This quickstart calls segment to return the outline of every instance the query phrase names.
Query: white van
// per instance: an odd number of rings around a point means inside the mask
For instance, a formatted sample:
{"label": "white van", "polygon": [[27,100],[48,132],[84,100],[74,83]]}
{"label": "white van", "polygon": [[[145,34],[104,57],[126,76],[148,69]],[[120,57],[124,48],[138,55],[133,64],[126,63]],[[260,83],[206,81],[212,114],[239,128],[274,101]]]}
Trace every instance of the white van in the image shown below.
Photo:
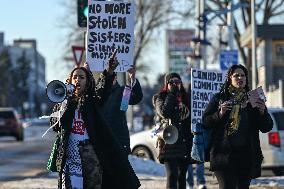
{"label": "white van", "polygon": [[261,147],[264,157],[263,163],[262,166],[263,169],[268,169],[272,170],[274,174],[278,176],[284,174],[284,108],[268,108],[268,110],[274,122],[273,127],[271,131],[267,133],[261,133],[260,131],[260,141]]}

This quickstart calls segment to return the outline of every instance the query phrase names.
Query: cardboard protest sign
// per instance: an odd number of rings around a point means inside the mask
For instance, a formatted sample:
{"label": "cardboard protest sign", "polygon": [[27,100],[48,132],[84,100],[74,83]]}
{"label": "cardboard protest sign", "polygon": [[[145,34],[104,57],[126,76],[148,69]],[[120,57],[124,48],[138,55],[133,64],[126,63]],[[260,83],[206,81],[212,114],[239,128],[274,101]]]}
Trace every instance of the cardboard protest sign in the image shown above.
{"label": "cardboard protest sign", "polygon": [[226,73],[209,70],[205,70],[193,69],[191,71],[191,124],[192,132],[196,132],[196,124],[201,123],[202,121],[202,116],[204,111],[210,100],[214,95],[215,93],[219,92],[220,88],[224,82],[226,77]]}
{"label": "cardboard protest sign", "polygon": [[117,57],[119,64],[115,71],[118,72],[124,72],[128,70],[133,63],[134,39],[134,4],[129,2],[121,2],[103,1],[89,0],[89,10],[87,28],[88,31],[86,57],[87,55],[87,61],[92,72],[93,71],[102,71],[107,68],[108,60],[116,48],[118,50]]}
{"label": "cardboard protest sign", "polygon": [[265,102],[266,102],[266,97],[262,88],[262,86],[261,86],[257,88],[248,92],[248,95],[249,101],[251,104],[253,108],[257,106],[257,100],[261,99],[262,100]]}

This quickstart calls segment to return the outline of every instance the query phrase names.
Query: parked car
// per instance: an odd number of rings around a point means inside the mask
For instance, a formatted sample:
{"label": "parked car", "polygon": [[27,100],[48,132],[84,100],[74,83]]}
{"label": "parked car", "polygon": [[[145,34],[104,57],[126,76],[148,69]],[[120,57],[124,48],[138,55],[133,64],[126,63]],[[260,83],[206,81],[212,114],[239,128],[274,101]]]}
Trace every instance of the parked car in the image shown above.
{"label": "parked car", "polygon": [[130,136],[130,146],[132,154],[142,158],[149,159],[153,160],[158,162],[157,155],[158,157],[158,151],[156,147],[156,140],[155,136],[153,139],[151,136],[151,130],[144,130],[146,131],[139,132],[134,134]]}
{"label": "parked car", "polygon": [[284,174],[284,108],[269,108],[268,110],[272,118],[274,123],[273,128],[269,133],[261,133],[260,131],[260,142],[262,150],[264,156],[264,160],[262,166],[263,169],[268,169],[272,170],[274,174],[278,176]]}
{"label": "parked car", "polygon": [[17,111],[13,108],[0,108],[0,136],[14,136],[17,140],[18,141],[23,141],[24,139],[24,131],[22,123],[19,118]]}
{"label": "parked car", "polygon": [[[264,157],[262,165],[262,169],[272,170],[274,174],[278,176],[280,175],[284,175],[284,108],[267,108],[272,118],[274,123],[273,128],[270,132],[266,133],[260,133],[260,143]],[[141,157],[153,160],[157,162],[158,149],[156,147],[156,138],[151,138],[151,130],[141,132],[131,135],[130,140],[130,145],[132,150],[132,154]]]}

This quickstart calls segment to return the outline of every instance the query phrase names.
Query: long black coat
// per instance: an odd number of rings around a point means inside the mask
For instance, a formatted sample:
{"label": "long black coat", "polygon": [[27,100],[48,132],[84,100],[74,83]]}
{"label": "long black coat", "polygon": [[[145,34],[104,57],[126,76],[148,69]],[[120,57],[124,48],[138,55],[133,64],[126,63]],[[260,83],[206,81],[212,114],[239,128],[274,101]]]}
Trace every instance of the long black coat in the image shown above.
{"label": "long black coat", "polygon": [[[130,140],[128,126],[127,127],[126,113],[125,111],[121,111],[120,108],[122,97],[124,89],[124,86],[120,86],[117,81],[112,87],[111,93],[107,101],[106,102],[103,106],[103,111],[105,119],[108,121],[109,125],[121,144],[124,148],[129,155],[131,151],[130,148]],[[138,80],[136,80],[136,82],[132,89],[129,101],[129,105],[133,105],[137,104],[142,100],[143,96],[142,90],[140,84]]]}
{"label": "long black coat", "polygon": [[[180,119],[179,112],[179,108],[177,100],[175,96],[171,93],[165,92],[161,92],[153,97],[154,105],[156,110],[156,114],[155,119],[157,123],[155,124],[162,124],[168,122],[168,119],[171,119],[172,124],[176,126],[178,130],[178,134],[179,136],[177,142],[173,144],[167,144],[162,148],[159,149],[159,160],[162,164],[165,161],[176,159],[188,160],[190,164],[192,161],[190,153],[191,153],[192,143],[193,136],[191,132],[191,126],[190,122],[191,118],[190,116],[183,120]],[[189,112],[190,114],[190,107],[188,107]]]}
{"label": "long black coat", "polygon": [[[220,100],[226,100],[222,99],[220,93],[217,93],[210,101],[204,112],[202,120],[203,122],[203,126],[208,129],[212,128],[210,155],[210,171],[224,170],[229,167],[229,160],[231,152],[231,148],[228,136],[227,136],[229,113],[226,113],[221,119],[219,116],[219,108],[218,110]],[[266,108],[264,115],[261,115],[258,109],[253,107],[248,102],[247,107],[250,130],[249,137],[250,135],[250,149],[251,153],[250,157],[246,157],[251,161],[250,174],[252,179],[260,176],[261,172],[261,164],[263,159],[263,155],[261,150],[259,138],[259,131],[265,133],[270,131],[273,126],[273,122]]]}
{"label": "long black coat", "polygon": [[[90,140],[97,155],[104,172],[109,177],[103,177],[103,182],[109,182],[116,186],[120,186],[126,189],[136,189],[140,187],[140,183],[131,166],[121,146],[109,127],[101,112],[102,110],[98,105],[103,103],[106,99],[110,92],[110,90],[112,83],[112,78],[108,77],[104,74],[105,79],[101,79],[97,86],[97,91],[95,96],[86,96],[85,100],[82,105],[80,109],[81,114],[87,130]],[[60,120],[61,126],[60,128],[56,127],[55,130],[59,131],[62,136],[62,142],[60,143],[57,160],[57,164],[59,173],[59,189],[62,185],[62,172],[65,164],[66,158],[66,150],[71,130],[72,121],[74,117],[75,111],[77,104],[72,101],[68,103],[67,108]],[[52,120],[53,122],[57,120]]]}

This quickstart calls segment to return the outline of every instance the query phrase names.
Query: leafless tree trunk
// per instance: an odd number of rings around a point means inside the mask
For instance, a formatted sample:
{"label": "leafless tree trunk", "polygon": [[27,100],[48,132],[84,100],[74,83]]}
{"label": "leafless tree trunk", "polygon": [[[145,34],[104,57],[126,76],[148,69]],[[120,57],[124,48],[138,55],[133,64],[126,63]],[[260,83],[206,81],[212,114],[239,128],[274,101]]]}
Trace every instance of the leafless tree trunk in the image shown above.
{"label": "leafless tree trunk", "polygon": [[[143,55],[144,51],[159,35],[159,30],[163,28],[164,30],[168,24],[185,19],[187,20],[192,19],[193,21],[193,12],[188,10],[194,10],[192,1],[184,0],[175,1],[171,0],[134,0],[135,8],[136,12],[135,23],[135,41],[134,60],[133,64],[137,66],[138,70],[139,68],[141,72],[147,71],[147,65],[141,65],[143,59]],[[64,19],[60,19],[59,27],[67,30],[67,35],[65,36],[64,45],[66,49],[62,57],[71,56],[71,45],[78,44],[83,44],[84,34],[84,30],[87,30],[78,28],[77,23],[76,1],[72,1],[70,5],[70,1],[61,4],[66,9],[66,13],[64,15]]]}
{"label": "leafless tree trunk", "polygon": [[[251,23],[251,18],[250,16],[251,12],[250,5],[250,1],[248,0],[241,0],[237,1],[235,0],[234,3],[236,3],[240,2],[245,4],[245,2],[248,6],[243,7],[235,11],[240,11],[240,15],[242,15],[236,20],[234,17],[234,23],[236,23],[234,26],[235,32],[234,34],[236,43],[240,52],[242,58],[248,69],[249,67],[250,70],[251,65],[250,61],[251,57],[250,53],[246,52],[245,52],[244,48],[241,47],[240,38],[244,31],[240,29],[249,27]],[[270,21],[277,16],[284,15],[284,0],[256,0],[256,10],[257,18],[261,17],[263,18],[258,20],[258,24],[269,24]],[[211,1],[207,1],[208,9],[209,10],[222,10],[226,9],[228,2],[228,0],[224,2],[225,1],[217,0],[213,0]],[[220,16],[219,19],[225,26],[226,24],[226,14]]]}

